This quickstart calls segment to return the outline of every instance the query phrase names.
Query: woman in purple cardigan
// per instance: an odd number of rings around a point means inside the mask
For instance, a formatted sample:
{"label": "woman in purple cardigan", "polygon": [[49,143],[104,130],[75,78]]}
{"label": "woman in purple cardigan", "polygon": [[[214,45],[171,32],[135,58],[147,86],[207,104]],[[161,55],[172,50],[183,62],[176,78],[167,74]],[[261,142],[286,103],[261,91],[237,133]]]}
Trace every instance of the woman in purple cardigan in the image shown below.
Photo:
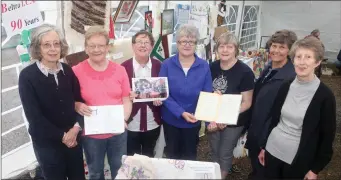
{"label": "woman in purple cardigan", "polygon": [[[128,131],[127,154],[132,155],[136,153],[152,157],[154,156],[154,149],[155,145],[160,133],[160,128],[161,120],[160,109],[161,101],[157,101],[153,102],[134,102],[132,112],[128,124]],[[155,42],[152,34],[146,31],[138,31],[132,38],[132,45],[134,53],[134,57],[122,63],[126,70],[129,77],[130,84],[132,87],[132,78],[141,78],[158,77],[161,65],[161,62],[158,60],[150,58],[150,53]],[[132,101],[137,95],[132,92],[131,96]]]}

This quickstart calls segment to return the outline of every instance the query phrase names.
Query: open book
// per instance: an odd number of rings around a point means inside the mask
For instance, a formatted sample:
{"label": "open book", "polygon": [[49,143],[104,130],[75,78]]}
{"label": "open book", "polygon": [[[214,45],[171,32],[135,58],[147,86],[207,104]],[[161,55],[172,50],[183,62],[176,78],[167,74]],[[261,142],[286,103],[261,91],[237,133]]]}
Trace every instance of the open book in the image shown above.
{"label": "open book", "polygon": [[240,109],[241,102],[242,100],[242,95],[238,94],[228,94],[220,95],[215,93],[201,92],[200,93],[200,94],[195,114],[195,117],[199,120],[210,122],[223,123],[221,124],[237,125]]}

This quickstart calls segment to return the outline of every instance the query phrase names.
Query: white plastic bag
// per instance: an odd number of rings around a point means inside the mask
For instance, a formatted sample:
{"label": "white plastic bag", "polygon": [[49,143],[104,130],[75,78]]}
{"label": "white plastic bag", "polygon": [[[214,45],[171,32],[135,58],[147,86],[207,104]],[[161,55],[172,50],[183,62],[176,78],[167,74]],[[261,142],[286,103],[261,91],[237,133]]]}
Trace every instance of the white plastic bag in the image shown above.
{"label": "white plastic bag", "polygon": [[163,126],[161,124],[161,128],[159,138],[158,138],[154,149],[155,155],[154,157],[157,158],[162,158],[164,153],[164,149],[166,145],[164,134]]}
{"label": "white plastic bag", "polygon": [[235,158],[240,158],[248,156],[248,150],[244,148],[247,138],[247,132],[239,138],[235,148],[234,147],[233,154]]}

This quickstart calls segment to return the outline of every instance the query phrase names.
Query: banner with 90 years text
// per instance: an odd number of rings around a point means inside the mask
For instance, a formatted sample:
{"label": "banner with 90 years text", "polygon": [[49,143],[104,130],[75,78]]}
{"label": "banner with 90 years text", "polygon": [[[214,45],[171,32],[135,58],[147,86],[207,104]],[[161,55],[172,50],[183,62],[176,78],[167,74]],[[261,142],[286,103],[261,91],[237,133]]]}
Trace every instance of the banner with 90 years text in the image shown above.
{"label": "banner with 90 years text", "polygon": [[34,0],[23,0],[21,1],[3,1],[1,2],[2,16],[2,25],[4,26],[7,36],[6,40],[7,39],[17,34],[19,34],[24,30],[28,30],[37,27],[43,23],[43,19],[40,11],[38,6],[38,2]]}

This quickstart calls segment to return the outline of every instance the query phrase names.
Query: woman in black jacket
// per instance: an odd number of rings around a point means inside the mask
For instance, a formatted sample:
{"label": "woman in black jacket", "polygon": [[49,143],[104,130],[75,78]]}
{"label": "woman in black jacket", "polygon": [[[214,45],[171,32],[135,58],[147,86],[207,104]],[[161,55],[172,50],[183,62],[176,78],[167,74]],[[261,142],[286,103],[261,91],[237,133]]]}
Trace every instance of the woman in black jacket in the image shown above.
{"label": "woman in black jacket", "polygon": [[32,140],[33,149],[45,180],[85,180],[82,144],[80,140],[81,129],[78,120],[80,120],[75,109],[75,101],[82,101],[80,94],[80,88],[78,80],[71,68],[67,64],[60,62],[68,53],[68,45],[62,33],[55,25],[43,24],[35,29],[32,33],[31,38],[30,55],[36,62],[24,68],[20,73],[18,87],[21,101],[29,126],[28,130],[31,136]]}
{"label": "woman in black jacket", "polygon": [[335,134],[336,122],[336,108],[335,97],[329,88],[317,78],[314,72],[315,68],[319,66],[323,58],[324,53],[324,49],[321,42],[315,38],[306,38],[296,42],[290,52],[292,58],[295,66],[296,78],[285,83],[281,87],[279,91],[273,108],[270,127],[267,135],[267,139],[263,141],[263,148],[259,155],[259,160],[265,169],[265,177],[272,179],[286,179],[290,178],[309,179],[317,179],[318,174],[330,161],[333,153],[332,146]]}

